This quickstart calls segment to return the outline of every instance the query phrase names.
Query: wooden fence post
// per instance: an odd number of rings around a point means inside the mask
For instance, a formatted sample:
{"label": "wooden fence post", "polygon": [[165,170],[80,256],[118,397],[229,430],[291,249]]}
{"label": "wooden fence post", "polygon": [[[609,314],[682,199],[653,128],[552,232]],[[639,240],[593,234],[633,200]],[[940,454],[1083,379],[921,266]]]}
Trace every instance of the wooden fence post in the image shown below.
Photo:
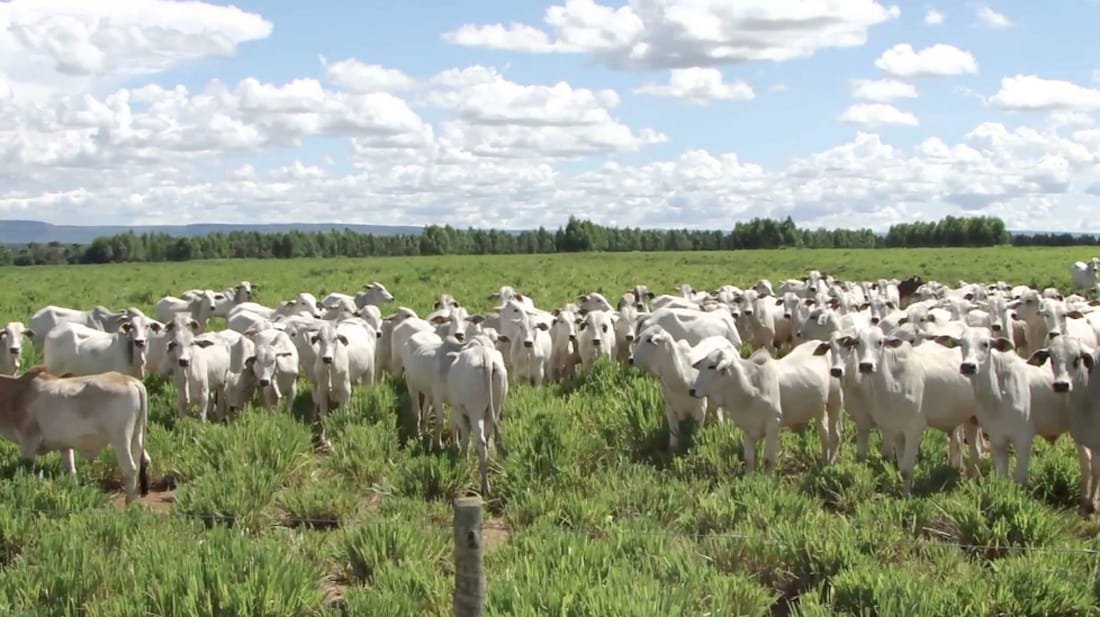
{"label": "wooden fence post", "polygon": [[454,518],[453,522],[454,534],[455,582],[453,605],[454,617],[483,617],[486,594],[486,579],[483,569],[482,540],[482,500],[478,497],[465,497],[454,500]]}

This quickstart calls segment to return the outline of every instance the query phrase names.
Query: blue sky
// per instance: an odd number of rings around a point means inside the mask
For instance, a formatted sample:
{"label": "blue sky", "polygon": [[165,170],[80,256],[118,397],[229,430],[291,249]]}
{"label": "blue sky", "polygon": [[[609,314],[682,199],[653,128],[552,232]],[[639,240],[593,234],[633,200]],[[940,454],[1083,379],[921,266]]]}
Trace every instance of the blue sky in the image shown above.
{"label": "blue sky", "polygon": [[239,2],[231,6],[208,2],[13,0],[0,8],[0,217],[114,223],[323,221],[492,226],[560,225],[571,213],[611,224],[724,228],[751,216],[791,216],[806,225],[885,227],[894,222],[953,214],[993,214],[1014,228],[1100,231],[1100,132],[1095,125],[1100,103],[1100,53],[1094,43],[1099,1],[890,3],[871,0],[566,0],[562,2]]}

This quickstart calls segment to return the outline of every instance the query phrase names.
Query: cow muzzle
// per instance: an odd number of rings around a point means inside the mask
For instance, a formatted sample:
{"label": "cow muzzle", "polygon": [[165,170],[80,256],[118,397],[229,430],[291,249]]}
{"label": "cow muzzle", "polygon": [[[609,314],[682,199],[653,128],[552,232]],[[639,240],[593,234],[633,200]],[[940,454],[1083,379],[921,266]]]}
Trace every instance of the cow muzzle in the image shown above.
{"label": "cow muzzle", "polygon": [[144,349],[146,346],[146,340],[142,339],[138,340],[134,340],[133,343],[136,348],[140,349]]}
{"label": "cow muzzle", "polygon": [[180,367],[185,368],[189,367],[191,363],[189,359],[186,358],[182,358],[178,360],[178,364]]}
{"label": "cow muzzle", "polygon": [[1066,393],[1070,391],[1070,383],[1063,381],[1055,381],[1052,386],[1054,391],[1060,393]]}
{"label": "cow muzzle", "polygon": [[997,333],[1001,332],[1003,328],[1004,327],[1000,324],[995,324],[991,325],[991,331]]}
{"label": "cow muzzle", "polygon": [[792,315],[789,313],[784,313],[783,316],[784,319],[791,319]]}
{"label": "cow muzzle", "polygon": [[630,356],[628,359],[628,364],[633,365],[634,365],[635,361],[633,356]]}
{"label": "cow muzzle", "polygon": [[629,343],[634,341],[635,339],[634,335],[629,334],[625,336],[625,341]]}
{"label": "cow muzzle", "polygon": [[271,381],[268,379],[260,379],[258,384],[262,387],[267,387],[271,385]]}
{"label": "cow muzzle", "polygon": [[960,374],[967,376],[971,376],[976,374],[976,365],[973,363],[965,362],[960,365]]}
{"label": "cow muzzle", "polygon": [[859,372],[863,374],[869,374],[874,372],[874,365],[869,362],[860,362],[858,366]]}
{"label": "cow muzzle", "polygon": [[[459,332],[454,335],[456,339],[457,340],[461,342],[463,341],[465,337],[464,333]],[[526,343],[525,342],[525,346],[531,346],[530,344]]]}
{"label": "cow muzzle", "polygon": [[592,344],[595,346],[599,347],[601,344],[601,343],[600,339],[593,339]]}
{"label": "cow muzzle", "polygon": [[10,347],[9,350],[10,354],[14,356],[19,356],[21,353],[21,348],[19,347]]}
{"label": "cow muzzle", "polygon": [[576,342],[576,335],[571,334],[568,338],[570,342]]}
{"label": "cow muzzle", "polygon": [[325,356],[327,357],[322,357],[322,362],[327,365],[329,365],[333,364],[333,358],[330,356]]}
{"label": "cow muzzle", "polygon": [[872,325],[876,325],[880,323],[880,321],[881,321],[879,317],[873,317],[869,320]]}
{"label": "cow muzzle", "polygon": [[843,378],[843,370],[840,368],[835,368],[835,367],[830,369],[830,375],[835,378]]}
{"label": "cow muzzle", "polygon": [[699,392],[696,388],[692,387],[689,392],[690,396],[694,398],[701,398],[701,396]]}

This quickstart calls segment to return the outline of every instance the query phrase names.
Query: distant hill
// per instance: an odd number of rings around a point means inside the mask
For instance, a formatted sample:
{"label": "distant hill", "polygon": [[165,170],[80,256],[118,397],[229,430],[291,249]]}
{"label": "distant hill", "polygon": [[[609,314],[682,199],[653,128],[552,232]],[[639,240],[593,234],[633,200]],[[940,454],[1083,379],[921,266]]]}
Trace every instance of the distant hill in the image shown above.
{"label": "distant hill", "polygon": [[349,229],[356,232],[380,235],[420,235],[422,226],[402,226],[329,223],[287,223],[251,225],[247,224],[222,224],[206,223],[186,225],[55,225],[39,221],[25,220],[0,220],[0,244],[15,244],[59,242],[66,244],[74,243],[85,244],[100,236],[108,236],[132,230],[135,234],[152,233],[162,233],[174,236],[194,237],[219,232],[244,231],[266,233],[297,231],[310,232]]}

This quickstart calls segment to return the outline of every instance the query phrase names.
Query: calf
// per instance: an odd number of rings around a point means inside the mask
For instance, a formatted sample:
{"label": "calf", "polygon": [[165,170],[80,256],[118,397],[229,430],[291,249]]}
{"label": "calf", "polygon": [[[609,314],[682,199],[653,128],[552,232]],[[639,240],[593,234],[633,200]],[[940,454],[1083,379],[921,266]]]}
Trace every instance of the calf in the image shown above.
{"label": "calf", "polygon": [[61,451],[64,470],[76,480],[74,451],[79,451],[86,460],[94,458],[109,445],[113,447],[123,477],[127,504],[149,492],[148,466],[151,461],[144,445],[148,418],[148,396],[144,384],[136,378],[116,372],[69,378],[59,378],[48,373],[44,367],[36,366],[19,377],[0,376],[0,435],[20,446],[20,459],[32,463],[37,456],[52,451]]}
{"label": "calf", "polygon": [[[629,364],[642,367],[660,380],[664,402],[664,411],[670,434],[669,449],[678,450],[680,442],[679,423],[688,419],[694,420],[698,426],[702,426],[708,414],[713,414],[721,423],[723,414],[716,403],[711,399],[693,397],[690,393],[699,372],[691,365],[692,345],[683,340],[677,341],[657,324],[639,333],[637,346],[629,358]],[[732,344],[719,336],[700,343],[701,346],[733,349]]]}
{"label": "calf", "polygon": [[33,338],[35,334],[33,330],[25,328],[21,322],[9,322],[0,332],[0,374],[14,375],[19,371],[21,364],[22,345],[24,337]]}

